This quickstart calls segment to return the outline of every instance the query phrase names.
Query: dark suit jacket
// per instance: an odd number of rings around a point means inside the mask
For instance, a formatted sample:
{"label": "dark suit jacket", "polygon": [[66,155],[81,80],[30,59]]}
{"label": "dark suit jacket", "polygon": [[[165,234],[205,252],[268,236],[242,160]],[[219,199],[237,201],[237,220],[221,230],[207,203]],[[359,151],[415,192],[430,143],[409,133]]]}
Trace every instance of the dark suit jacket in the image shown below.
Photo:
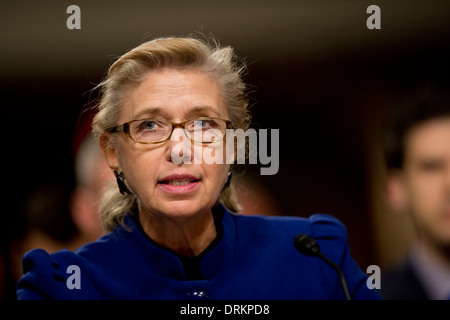
{"label": "dark suit jacket", "polygon": [[426,293],[412,266],[411,260],[408,257],[401,266],[390,270],[382,275],[381,282],[381,288],[380,292],[385,300],[429,300],[430,298]]}

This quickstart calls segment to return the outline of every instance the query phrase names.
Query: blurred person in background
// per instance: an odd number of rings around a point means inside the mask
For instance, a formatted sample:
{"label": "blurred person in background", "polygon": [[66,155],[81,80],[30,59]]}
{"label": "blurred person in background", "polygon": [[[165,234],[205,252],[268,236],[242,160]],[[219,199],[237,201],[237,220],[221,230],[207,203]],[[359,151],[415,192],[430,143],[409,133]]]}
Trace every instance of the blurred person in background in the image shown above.
{"label": "blurred person in background", "polygon": [[62,249],[75,250],[82,245],[95,240],[101,236],[103,232],[99,217],[98,207],[102,191],[108,182],[114,180],[114,176],[110,170],[102,154],[98,141],[89,134],[90,124],[83,123],[75,133],[74,146],[74,169],[76,186],[73,190],[66,184],[56,182],[38,186],[28,194],[24,202],[22,209],[23,234],[17,237],[11,246],[10,250],[12,278],[16,281],[23,275],[21,261],[24,254],[32,249],[40,248],[50,252],[56,252]]}
{"label": "blurred person in background", "polygon": [[71,188],[65,184],[57,182],[51,182],[38,186],[29,192],[25,198],[21,208],[22,232],[16,236],[10,247],[10,252],[11,262],[10,271],[13,278],[16,282],[22,275],[22,270],[21,261],[23,254],[34,248],[44,248],[50,252],[55,252],[64,248],[74,248],[71,244],[77,233],[76,228],[72,221],[69,207],[71,192]]}
{"label": "blurred person in background", "polygon": [[114,176],[104,158],[97,140],[89,133],[83,140],[80,146],[75,159],[75,170],[76,186],[71,197],[71,216],[78,230],[77,247],[97,239],[104,233],[101,224],[99,214],[99,204],[103,190],[108,183],[115,180]]}
{"label": "blurred person in background", "polygon": [[396,266],[382,272],[381,293],[385,299],[450,299],[450,98],[448,89],[443,90],[427,87],[416,94],[399,108],[394,110],[387,118],[383,132],[383,146],[386,165],[388,170],[385,185],[385,195],[388,204],[394,212],[405,214],[411,219],[416,236],[411,245],[407,258]]}

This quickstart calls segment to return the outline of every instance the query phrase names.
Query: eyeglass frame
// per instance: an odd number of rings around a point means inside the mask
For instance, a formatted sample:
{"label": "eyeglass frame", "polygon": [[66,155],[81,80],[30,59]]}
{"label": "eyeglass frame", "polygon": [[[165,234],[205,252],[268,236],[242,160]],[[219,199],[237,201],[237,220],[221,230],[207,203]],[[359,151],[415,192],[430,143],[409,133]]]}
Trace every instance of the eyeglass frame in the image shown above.
{"label": "eyeglass frame", "polygon": [[[231,120],[224,119],[211,117],[202,117],[198,118],[191,119],[183,122],[171,122],[164,119],[144,118],[132,120],[107,130],[107,132],[111,133],[115,133],[124,132],[129,138],[137,143],[144,144],[157,144],[162,143],[167,141],[171,138],[175,128],[181,128],[184,132],[189,131],[185,127],[188,122],[199,120],[219,120],[224,121],[226,125],[225,129],[233,129],[233,125]],[[130,127],[131,123],[139,121],[143,121],[145,120],[159,121],[163,120],[166,121],[170,124],[172,128],[170,133],[166,139],[161,141],[155,142],[142,142],[138,141],[132,137],[130,131]],[[188,137],[191,141],[195,143],[210,144],[216,142],[216,141],[209,142],[197,141],[192,138]],[[224,135],[222,138],[227,134],[226,130]]]}

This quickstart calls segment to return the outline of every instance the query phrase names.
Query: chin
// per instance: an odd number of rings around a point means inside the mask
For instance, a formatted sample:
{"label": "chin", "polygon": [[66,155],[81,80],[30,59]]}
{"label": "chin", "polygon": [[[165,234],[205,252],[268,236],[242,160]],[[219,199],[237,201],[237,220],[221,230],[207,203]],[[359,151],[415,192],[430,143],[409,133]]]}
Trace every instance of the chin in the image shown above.
{"label": "chin", "polygon": [[207,212],[211,210],[212,206],[207,205],[198,203],[198,201],[192,200],[172,200],[160,205],[161,206],[157,209],[165,215],[175,218],[189,218],[202,213],[203,212]]}

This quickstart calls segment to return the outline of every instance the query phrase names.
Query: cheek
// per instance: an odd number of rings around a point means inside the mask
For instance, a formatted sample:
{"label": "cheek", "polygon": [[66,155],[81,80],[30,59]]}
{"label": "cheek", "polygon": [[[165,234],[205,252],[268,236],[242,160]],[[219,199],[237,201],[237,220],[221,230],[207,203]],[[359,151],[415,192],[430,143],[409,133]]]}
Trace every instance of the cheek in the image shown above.
{"label": "cheek", "polygon": [[220,193],[226,181],[227,175],[229,170],[229,166],[227,165],[210,165],[206,167],[208,168],[204,168],[205,175],[206,175],[211,186],[211,187],[214,191],[214,193]]}
{"label": "cheek", "polygon": [[154,180],[158,169],[164,157],[163,151],[159,149],[151,150],[129,149],[120,154],[119,160],[122,171],[123,170],[128,183],[132,189],[138,192],[143,186],[147,187],[154,185],[147,183]]}
{"label": "cheek", "polygon": [[418,215],[423,216],[423,218],[431,217],[438,213],[439,209],[442,204],[442,189],[438,181],[429,177],[417,177],[411,181],[411,187],[409,193],[410,202],[412,206],[413,211]]}

